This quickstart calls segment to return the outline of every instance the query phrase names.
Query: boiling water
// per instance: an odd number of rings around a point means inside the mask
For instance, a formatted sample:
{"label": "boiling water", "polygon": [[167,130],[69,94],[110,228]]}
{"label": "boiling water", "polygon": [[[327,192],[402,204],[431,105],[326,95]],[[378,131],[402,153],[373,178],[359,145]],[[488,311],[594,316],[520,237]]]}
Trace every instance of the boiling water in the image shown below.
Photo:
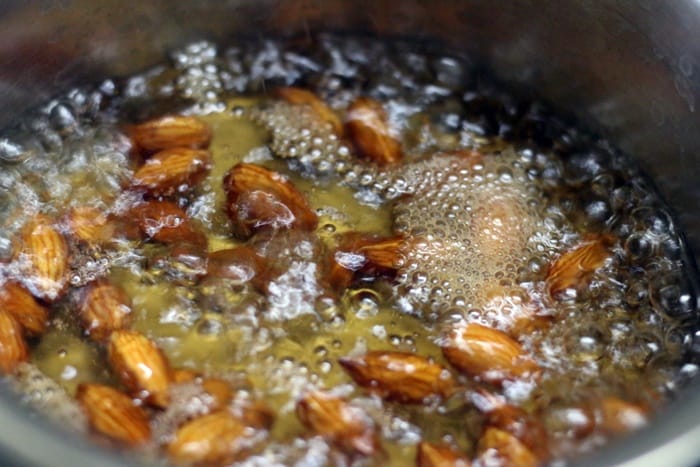
{"label": "boiling water", "polygon": [[[666,205],[631,160],[605,142],[553,115],[540,104],[523,102],[482,84],[461,57],[419,50],[415,44],[323,36],[309,42],[249,42],[225,48],[201,41],[171,54],[170,60],[139,75],[73,90],[43,107],[0,136],[0,198],[0,254],[5,281],[19,273],[10,261],[13,239],[26,220],[40,211],[60,217],[72,206],[94,206],[107,213],[123,213],[134,200],[124,189],[135,169],[124,125],[167,113],[197,114],[212,126],[214,166],[205,182],[180,202],[207,233],[210,252],[242,244],[231,235],[223,208],[222,176],[238,161],[256,162],[289,175],[321,216],[318,232],[254,236],[250,243],[268,258],[277,258],[279,274],[262,293],[249,285],[197,280],[183,265],[152,260],[168,250],[153,243],[125,242],[106,252],[83,249],[73,257],[71,285],[76,289],[103,275],[124,287],[133,300],[136,329],[155,339],[174,365],[233,380],[247,379],[244,395],[264,399],[277,414],[270,436],[245,462],[321,465],[331,462],[331,444],[306,432],[294,414],[295,401],[308,388],[332,389],[366,411],[379,427],[386,458],[353,460],[359,465],[412,463],[419,440],[447,441],[471,455],[483,421],[470,396],[478,384],[460,375],[464,390],[447,401],[408,406],[383,401],[354,386],[336,360],[372,350],[405,350],[444,362],[440,349],[442,330],[459,321],[479,322],[509,332],[521,316],[546,317],[552,324],[520,334],[519,340],[544,370],[540,385],[514,384],[503,388],[504,397],[544,421],[554,457],[570,456],[606,442],[606,435],[596,431],[581,440],[572,435],[572,414],[579,405],[610,394],[651,407],[662,406],[697,369],[695,273],[688,267],[683,239]],[[55,304],[49,332],[32,344],[31,364],[23,366],[16,383],[29,401],[83,433],[87,427],[71,397],[80,382],[115,383],[101,348],[82,336],[76,317],[76,292]],[[381,100],[407,157],[399,168],[380,169],[356,158],[351,146],[315,120],[310,111],[265,97],[267,89],[290,84],[312,90],[339,112],[360,94]],[[406,255],[396,277],[359,284],[338,296],[324,283],[322,257],[336,235],[348,231],[421,236],[427,245]],[[545,281],[548,265],[590,233],[613,234],[613,257],[595,273],[587,289],[554,300],[547,294]],[[146,455],[168,440],[182,416],[200,411],[184,386],[170,409],[153,417],[155,438]],[[474,150],[485,156],[476,162],[454,153]]]}

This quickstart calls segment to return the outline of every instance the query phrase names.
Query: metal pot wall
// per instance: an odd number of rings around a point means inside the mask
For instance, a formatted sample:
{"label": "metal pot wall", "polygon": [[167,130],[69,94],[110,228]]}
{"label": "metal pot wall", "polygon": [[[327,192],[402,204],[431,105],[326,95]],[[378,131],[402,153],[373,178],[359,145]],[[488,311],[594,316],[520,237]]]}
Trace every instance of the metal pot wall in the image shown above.
{"label": "metal pot wall", "polygon": [[[538,96],[604,134],[625,151],[634,155],[655,179],[661,192],[676,210],[678,220],[687,233],[690,247],[700,253],[700,122],[697,111],[700,106],[700,42],[700,2],[693,0],[660,1],[588,0],[551,2],[468,0],[353,0],[200,0],[196,2],[149,1],[132,3],[115,0],[5,0],[0,7],[0,128],[17,115],[78,82],[95,82],[103,77],[130,74],[162,59],[166,51],[199,37],[223,41],[235,35],[291,34],[319,30],[338,30],[436,39],[469,55],[476,65],[522,93]],[[586,465],[692,465],[700,460],[695,444],[700,437],[700,385],[696,380],[678,401],[649,428],[615,444],[582,462]],[[19,408],[14,397],[6,394],[0,400],[0,462],[4,465],[118,465],[123,462],[37,421]]]}

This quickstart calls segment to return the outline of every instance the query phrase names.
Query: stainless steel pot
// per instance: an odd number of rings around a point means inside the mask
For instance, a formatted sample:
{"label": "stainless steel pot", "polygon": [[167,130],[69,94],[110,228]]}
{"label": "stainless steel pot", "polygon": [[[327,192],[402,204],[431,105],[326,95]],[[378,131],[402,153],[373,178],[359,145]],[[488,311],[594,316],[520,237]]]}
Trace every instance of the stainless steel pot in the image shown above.
{"label": "stainless steel pot", "polygon": [[[527,1],[493,2],[489,0],[351,0],[200,0],[196,2],[93,0],[5,0],[0,7],[0,126],[35,105],[74,84],[137,71],[162,59],[165,51],[199,37],[222,41],[235,35],[292,34],[324,29],[433,38],[472,56],[474,63],[521,92],[537,95],[609,137],[623,150],[634,155],[655,179],[660,190],[673,207],[693,249],[700,253],[700,39],[700,3],[696,0],[631,0]],[[700,381],[695,381],[674,405],[648,428],[582,461],[584,465],[686,466],[699,462],[700,418]],[[124,460],[101,452],[48,426],[18,407],[15,397],[6,393],[0,399],[0,464],[5,465],[121,465]]]}

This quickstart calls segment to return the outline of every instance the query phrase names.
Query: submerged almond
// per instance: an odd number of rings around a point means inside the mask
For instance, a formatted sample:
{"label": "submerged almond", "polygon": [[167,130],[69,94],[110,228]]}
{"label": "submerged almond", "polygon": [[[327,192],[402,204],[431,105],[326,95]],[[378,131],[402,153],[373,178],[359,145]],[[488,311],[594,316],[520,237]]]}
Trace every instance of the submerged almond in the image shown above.
{"label": "submerged almond", "polygon": [[455,382],[449,371],[445,368],[429,359],[411,353],[391,351],[372,351],[360,357],[352,358],[342,358],[338,361],[358,385],[373,391],[387,399],[410,403],[419,403],[431,396],[448,397],[455,390]]}
{"label": "submerged almond", "polygon": [[358,152],[363,156],[373,161],[379,165],[388,165],[400,162],[403,157],[400,143],[391,133],[389,124],[385,110],[379,102],[367,97],[358,97],[348,108],[345,126],[348,135]]}
{"label": "submerged almond", "polygon": [[187,191],[199,183],[204,178],[211,167],[212,157],[209,151],[180,147],[166,149],[149,158],[135,173],[133,179],[133,185],[137,188],[144,188],[153,195],[166,196]]}
{"label": "submerged almond", "polygon": [[207,242],[205,235],[196,228],[185,211],[174,202],[162,200],[149,200],[132,207],[131,212],[136,220],[140,229],[147,237],[162,243],[169,244],[184,243],[201,246],[206,246]]}
{"label": "submerged almond", "polygon": [[262,258],[256,254],[255,250],[248,246],[242,246],[234,248],[215,251],[209,254],[207,272],[209,276],[229,279],[243,283],[253,280],[260,273],[264,266]]}
{"label": "submerged almond", "polygon": [[211,139],[211,132],[207,124],[198,118],[189,116],[169,115],[147,121],[131,127],[129,132],[134,145],[141,150],[151,152],[177,147],[203,148],[207,147]]}
{"label": "submerged almond", "polygon": [[506,380],[537,376],[539,372],[539,367],[526,353],[524,349],[518,343],[503,332],[476,323],[472,323],[463,326],[459,326],[452,331],[442,349],[443,353],[448,361],[458,369],[468,374],[490,383],[499,384]]}
{"label": "submerged almond", "polygon": [[357,453],[368,456],[374,454],[379,448],[377,437],[372,421],[361,409],[352,406],[342,399],[327,393],[317,391],[305,394],[297,403],[297,414],[299,418],[306,427],[322,436],[343,450],[349,453]]}
{"label": "submerged almond", "polygon": [[18,321],[9,313],[0,309],[0,371],[4,374],[10,374],[14,372],[18,365],[28,359],[29,353],[27,345],[22,334],[22,328]]}
{"label": "submerged almond", "polygon": [[14,317],[22,327],[27,335],[36,336],[43,334],[46,329],[49,316],[48,309],[37,301],[29,292],[16,282],[6,282],[0,289],[0,308]]}
{"label": "submerged almond", "polygon": [[113,331],[128,327],[133,319],[130,299],[124,290],[105,279],[101,279],[88,285],[84,291],[79,307],[81,319],[86,333],[90,338],[98,342],[107,339]]}
{"label": "submerged almond", "polygon": [[599,409],[600,414],[598,425],[601,430],[610,435],[621,435],[641,428],[647,424],[648,420],[648,415],[646,410],[639,405],[625,401],[619,398],[612,396],[603,398],[600,402]]}
{"label": "submerged almond", "polygon": [[128,445],[137,445],[145,442],[152,436],[147,416],[141,407],[136,406],[129,396],[111,387],[97,384],[79,384],[76,397],[82,406],[93,429],[105,436]]}
{"label": "submerged almond", "polygon": [[578,288],[587,285],[593,272],[604,265],[606,260],[611,256],[611,237],[604,235],[590,235],[573,249],[562,254],[551,266],[547,274],[546,282],[550,294],[555,295],[569,288]]}
{"label": "submerged almond", "polygon": [[452,448],[443,445],[439,445],[423,441],[418,444],[416,456],[416,467],[468,467],[472,464],[465,455],[455,452]]}
{"label": "submerged almond", "polygon": [[66,240],[56,227],[51,219],[43,215],[37,215],[26,224],[22,231],[18,247],[15,251],[15,258],[19,263],[24,273],[23,285],[36,297],[46,301],[52,302],[62,297],[68,284],[69,269],[69,252]]}
{"label": "submerged almond", "polygon": [[83,206],[72,208],[67,217],[68,226],[73,236],[80,241],[93,246],[100,245],[111,240],[115,236],[116,227],[101,210],[88,206]]}
{"label": "submerged almond", "polygon": [[173,380],[172,371],[168,362],[160,349],[150,340],[139,332],[128,330],[117,330],[110,335],[108,350],[110,364],[121,381],[131,392],[136,397],[142,398],[157,407],[166,407],[169,402],[169,388]]}
{"label": "submerged almond", "polygon": [[342,136],[343,128],[341,121],[334,111],[316,95],[310,91],[296,87],[280,87],[275,90],[275,95],[279,98],[293,105],[307,105],[315,112],[319,119],[329,124],[337,136]]}
{"label": "submerged almond", "polygon": [[236,234],[242,237],[247,237],[259,230],[265,228],[277,229],[296,228],[307,230],[315,230],[318,220],[316,213],[312,210],[305,198],[288,179],[281,174],[253,164],[239,163],[232,168],[226,175],[224,179],[224,187],[227,197],[226,206]]}
{"label": "submerged almond", "polygon": [[483,435],[479,440],[477,448],[477,457],[481,465],[488,466],[492,465],[497,466],[505,466],[534,467],[540,464],[541,460],[536,457],[524,444],[511,434],[505,431],[491,427],[486,429]]}

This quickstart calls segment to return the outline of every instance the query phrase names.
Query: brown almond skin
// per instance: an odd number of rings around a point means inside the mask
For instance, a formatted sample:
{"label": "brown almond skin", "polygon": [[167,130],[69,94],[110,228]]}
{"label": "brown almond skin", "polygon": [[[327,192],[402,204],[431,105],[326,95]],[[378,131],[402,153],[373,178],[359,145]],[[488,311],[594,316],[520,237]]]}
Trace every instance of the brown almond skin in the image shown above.
{"label": "brown almond skin", "polygon": [[541,460],[546,460],[549,456],[547,433],[545,428],[540,420],[530,415],[521,408],[508,404],[504,404],[486,413],[486,424],[509,433],[514,436],[528,448]]}
{"label": "brown almond skin", "polygon": [[153,152],[176,147],[205,148],[209,145],[211,138],[211,132],[209,126],[201,120],[195,117],[187,116],[170,115],[150,120],[134,126],[128,130],[133,143],[139,150],[146,152]]}
{"label": "brown almond skin", "polygon": [[455,381],[447,369],[426,358],[411,353],[391,351],[371,351],[363,356],[355,358],[340,358],[339,362],[357,384],[378,394],[385,399],[408,403],[421,403],[429,396],[449,397],[455,389]]}
{"label": "brown almond skin", "polygon": [[69,272],[69,252],[66,240],[56,227],[54,222],[46,216],[40,214],[36,216],[26,224],[22,231],[18,247],[15,251],[15,259],[19,260],[25,272],[23,284],[35,297],[48,302],[56,301],[64,295],[67,289]]}
{"label": "brown almond skin", "polygon": [[599,414],[598,428],[608,435],[621,435],[641,428],[648,423],[648,411],[639,405],[625,401],[612,395],[601,399],[599,406]]}
{"label": "brown almond skin", "polygon": [[505,380],[512,380],[520,378],[538,377],[540,372],[539,367],[525,352],[523,348],[518,343],[503,332],[475,323],[471,323],[453,330],[448,339],[448,343],[442,346],[443,354],[450,363],[464,373],[479,378],[483,381],[495,384],[500,384]]}
{"label": "brown almond skin", "polygon": [[304,89],[296,87],[281,87],[274,90],[275,96],[293,105],[307,105],[316,113],[321,120],[329,124],[332,128],[334,133],[339,136],[343,136],[343,126],[340,119],[335,112],[318,97],[313,93]]}
{"label": "brown almond skin", "polygon": [[228,215],[232,222],[235,235],[245,238],[262,229],[274,229],[297,228],[308,231],[314,230],[318,224],[318,218],[316,214],[311,208],[305,198],[287,178],[278,173],[254,164],[240,163],[231,168],[224,178],[224,188],[227,197],[226,206]]}
{"label": "brown almond skin", "polygon": [[45,332],[49,316],[48,309],[37,301],[30,293],[19,284],[15,282],[6,282],[0,289],[0,310],[3,310],[11,315],[19,322],[23,329],[25,334],[31,336],[40,336]]}
{"label": "brown almond skin", "polygon": [[149,403],[155,406],[163,408],[169,404],[169,388],[173,381],[172,371],[168,362],[160,349],[150,340],[139,332],[128,330],[116,330],[110,336],[108,346],[109,361],[113,370],[123,383],[135,397],[142,397]]}
{"label": "brown almond skin", "polygon": [[107,339],[113,331],[128,328],[133,320],[133,316],[130,299],[124,290],[105,279],[100,279],[87,286],[83,292],[79,306],[81,320],[86,334],[94,341],[101,342]]}
{"label": "brown almond skin", "polygon": [[309,429],[319,434],[349,454],[358,454],[370,456],[379,450],[379,445],[374,426],[366,415],[358,408],[350,406],[346,401],[340,398],[320,391],[316,391],[304,395],[297,403],[296,409],[298,418]]}
{"label": "brown almond skin", "polygon": [[579,288],[587,285],[594,271],[604,265],[605,261],[612,255],[610,248],[613,242],[612,237],[605,235],[588,235],[581,243],[571,250],[564,253],[550,266],[547,275],[546,282],[550,295],[554,296],[570,288]]}
{"label": "brown almond skin", "polygon": [[23,336],[22,328],[19,322],[9,313],[0,309],[0,371],[4,374],[12,374],[20,363],[28,360],[29,354],[28,348]]}
{"label": "brown almond skin", "polygon": [[79,206],[71,209],[67,216],[67,224],[74,238],[86,244],[93,246],[98,246],[107,243],[113,239],[115,235],[116,227],[101,210],[88,206]]}
{"label": "brown almond skin", "polygon": [[488,427],[478,442],[477,451],[477,458],[481,461],[481,465],[493,465],[525,467],[534,467],[540,465],[541,461],[521,442],[514,436],[507,432],[493,427]]}
{"label": "brown almond skin", "polygon": [[243,283],[248,282],[252,280],[261,273],[264,268],[264,261],[250,246],[241,246],[235,248],[220,250],[210,253],[208,261],[207,272],[208,276],[229,279]]}
{"label": "brown almond skin", "polygon": [[130,446],[138,445],[150,440],[151,432],[148,419],[143,409],[135,405],[129,396],[111,387],[98,384],[87,384],[83,383],[78,386],[76,397],[83,408],[93,429],[98,432],[112,439]]}
{"label": "brown almond skin", "polygon": [[210,151],[178,147],[164,150],[157,153],[147,160],[135,173],[133,179],[133,187],[141,188],[156,196],[167,196],[187,191],[202,181],[211,168],[212,158]]}
{"label": "brown almond skin", "polygon": [[139,228],[146,237],[165,244],[172,244],[185,243],[206,248],[207,242],[206,236],[196,228],[184,210],[174,202],[163,200],[149,200],[132,207],[130,211],[138,224]]}
{"label": "brown almond skin", "polygon": [[179,463],[208,464],[222,465],[233,461],[245,449],[246,427],[227,410],[220,410],[185,423],[176,432],[173,440],[167,448],[167,453],[172,460]]}
{"label": "brown almond skin", "polygon": [[416,467],[470,467],[471,463],[467,457],[454,451],[453,449],[447,446],[434,444],[424,441],[418,444],[416,456]]}
{"label": "brown almond skin", "polygon": [[345,126],[346,132],[358,152],[363,156],[381,166],[392,165],[400,162],[403,157],[400,142],[391,135],[386,113],[381,103],[368,97],[358,97],[348,108]]}

